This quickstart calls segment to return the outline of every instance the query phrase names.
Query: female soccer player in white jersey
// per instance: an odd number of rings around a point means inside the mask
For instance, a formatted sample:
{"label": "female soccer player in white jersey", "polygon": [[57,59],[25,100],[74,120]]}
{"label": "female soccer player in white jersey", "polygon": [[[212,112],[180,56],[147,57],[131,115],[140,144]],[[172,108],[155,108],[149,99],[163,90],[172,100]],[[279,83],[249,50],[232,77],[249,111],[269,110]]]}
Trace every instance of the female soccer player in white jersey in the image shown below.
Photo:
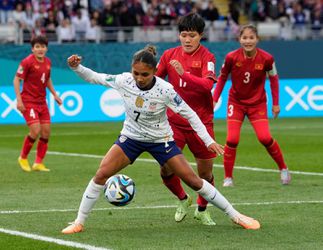
{"label": "female soccer player in white jersey", "polygon": [[147,46],[133,55],[132,72],[113,75],[97,73],[81,65],[81,58],[75,54],[68,58],[68,64],[80,77],[89,82],[113,88],[119,92],[125,102],[126,118],[120,136],[104,157],[94,177],[89,183],[83,195],[76,220],[62,230],[62,234],[71,234],[83,231],[85,221],[97,201],[107,179],[135,161],[138,156],[145,151],[150,153],[162,167],[169,168],[190,187],[228,215],[234,223],[238,224],[247,229],[260,229],[259,221],[241,214],[228,202],[214,186],[197,176],[174,142],[173,133],[166,116],[166,109],[170,108],[175,112],[186,118],[210,151],[222,155],[223,151],[223,146],[215,142],[209,135],[205,127],[196,114],[181,98],[175,91],[171,84],[155,76],[157,63],[155,46]]}

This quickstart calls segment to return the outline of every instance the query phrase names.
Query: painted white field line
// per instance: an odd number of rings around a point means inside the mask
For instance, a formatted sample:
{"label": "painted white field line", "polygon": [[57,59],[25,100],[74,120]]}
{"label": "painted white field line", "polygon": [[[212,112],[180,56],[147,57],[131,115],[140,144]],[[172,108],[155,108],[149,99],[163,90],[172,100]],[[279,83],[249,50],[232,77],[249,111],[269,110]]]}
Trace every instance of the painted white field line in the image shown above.
{"label": "painted white field line", "polygon": [[[114,134],[111,132],[85,132],[81,133],[77,132],[61,132],[63,133],[58,132],[55,132],[51,133],[51,136],[75,136],[92,135],[109,135]],[[23,138],[27,135],[25,134],[0,134],[0,138],[8,138],[19,137]]]}
{"label": "painted white field line", "polygon": [[[101,159],[104,157],[101,155],[86,154],[74,153],[69,153],[53,151],[49,151],[46,153],[52,155],[71,156],[76,157],[95,158]],[[243,166],[235,166],[234,168],[236,169],[252,171],[261,172],[274,172],[278,174],[279,170],[273,169],[265,169],[253,167]],[[310,172],[296,171],[291,171],[289,172],[293,174],[304,175],[319,176],[323,176],[323,173]],[[157,163],[154,159],[150,159],[138,158],[137,161],[147,162],[152,163]],[[217,168],[223,168],[223,165],[219,164],[214,164],[213,166]],[[196,162],[190,162],[191,165],[196,166]]]}
{"label": "painted white field line", "polygon": [[[312,200],[310,201],[275,201],[253,202],[232,203],[232,205],[237,206],[262,206],[279,205],[283,204],[287,205],[294,204],[323,204],[323,200]],[[142,206],[130,207],[132,206],[126,207],[114,207],[98,208],[94,208],[93,211],[97,211],[118,210],[133,210],[154,209],[162,209],[175,208],[178,206],[176,205],[160,205],[158,206]],[[0,214],[15,214],[36,213],[51,213],[60,212],[64,213],[67,212],[76,212],[79,210],[77,209],[49,209],[47,210],[6,210],[0,211]],[[192,205],[193,207],[197,205]]]}
{"label": "painted white field line", "polygon": [[110,249],[100,247],[92,246],[93,245],[84,244],[76,242],[63,240],[55,238],[45,236],[34,234],[23,232],[13,230],[3,229],[5,228],[0,228],[0,232],[3,233],[18,236],[35,240],[43,241],[57,244],[59,245],[66,246],[83,249],[90,250],[108,250]]}

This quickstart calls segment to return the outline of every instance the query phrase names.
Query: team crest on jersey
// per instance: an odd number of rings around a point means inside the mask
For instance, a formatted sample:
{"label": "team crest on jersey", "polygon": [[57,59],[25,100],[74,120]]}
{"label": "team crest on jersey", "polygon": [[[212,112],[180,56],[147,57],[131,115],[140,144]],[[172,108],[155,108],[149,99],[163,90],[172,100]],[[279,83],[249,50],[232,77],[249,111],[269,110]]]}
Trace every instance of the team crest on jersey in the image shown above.
{"label": "team crest on jersey", "polygon": [[177,93],[175,97],[174,96],[174,101],[177,105],[178,107],[182,102],[183,100],[182,99]]}
{"label": "team crest on jersey", "polygon": [[156,102],[151,102],[149,105],[148,109],[151,111],[155,111],[156,110],[157,104]]}
{"label": "team crest on jersey", "polygon": [[262,64],[255,64],[255,70],[263,70],[264,65]]}
{"label": "team crest on jersey", "polygon": [[237,67],[241,67],[242,66],[242,62],[237,62],[236,65]]}
{"label": "team crest on jersey", "polygon": [[19,65],[17,72],[17,73],[21,74],[25,71],[24,70],[23,66]]}
{"label": "team crest on jersey", "polygon": [[137,106],[135,107],[142,108],[144,103],[144,99],[141,97],[139,95],[136,99],[135,105]]}
{"label": "team crest on jersey", "polygon": [[123,135],[122,134],[119,138],[120,143],[124,143],[127,139],[127,137]]}
{"label": "team crest on jersey", "polygon": [[201,61],[193,61],[192,63],[192,67],[196,68],[200,68],[201,66]]}
{"label": "team crest on jersey", "polygon": [[39,65],[35,64],[34,67],[35,69],[39,69],[41,67]]}

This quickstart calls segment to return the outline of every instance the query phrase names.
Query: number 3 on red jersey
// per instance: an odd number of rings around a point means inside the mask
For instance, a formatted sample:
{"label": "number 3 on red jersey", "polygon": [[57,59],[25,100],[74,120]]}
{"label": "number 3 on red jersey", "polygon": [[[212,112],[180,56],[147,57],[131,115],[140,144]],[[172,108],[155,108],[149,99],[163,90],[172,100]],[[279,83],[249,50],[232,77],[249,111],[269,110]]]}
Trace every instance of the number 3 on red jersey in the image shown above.
{"label": "number 3 on red jersey", "polygon": [[228,107],[228,115],[227,113],[228,117],[231,117],[233,114],[234,107],[231,103]]}

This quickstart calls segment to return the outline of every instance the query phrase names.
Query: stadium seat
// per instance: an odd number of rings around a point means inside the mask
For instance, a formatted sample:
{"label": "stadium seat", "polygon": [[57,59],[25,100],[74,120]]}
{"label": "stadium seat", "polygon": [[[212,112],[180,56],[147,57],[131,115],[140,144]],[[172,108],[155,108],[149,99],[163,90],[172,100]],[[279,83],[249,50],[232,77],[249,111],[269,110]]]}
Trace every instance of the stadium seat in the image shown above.
{"label": "stadium seat", "polygon": [[18,33],[15,25],[11,24],[1,24],[0,27],[0,43],[18,43]]}
{"label": "stadium seat", "polygon": [[258,34],[261,38],[279,38],[281,33],[281,27],[279,22],[261,22],[257,24]]}

